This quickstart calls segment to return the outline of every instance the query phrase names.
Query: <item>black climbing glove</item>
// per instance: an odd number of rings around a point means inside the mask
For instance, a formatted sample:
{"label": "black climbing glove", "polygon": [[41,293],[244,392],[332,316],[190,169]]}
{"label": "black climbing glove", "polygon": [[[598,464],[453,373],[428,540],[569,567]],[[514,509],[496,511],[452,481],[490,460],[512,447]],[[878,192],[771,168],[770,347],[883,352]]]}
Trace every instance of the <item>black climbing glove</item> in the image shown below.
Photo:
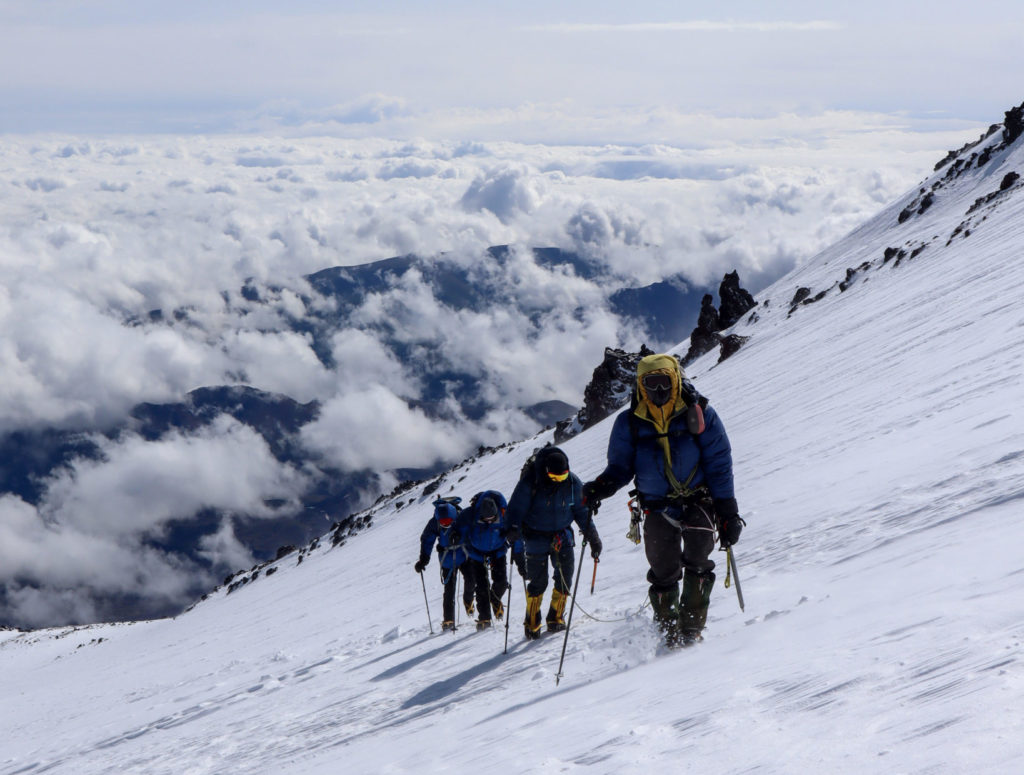
{"label": "black climbing glove", "polygon": [[603,475],[600,475],[592,481],[583,484],[582,489],[584,504],[589,507],[595,513],[600,506],[602,500],[614,494],[618,487],[614,486],[608,478]]}
{"label": "black climbing glove", "polygon": [[742,529],[745,524],[744,520],[739,516],[737,504],[734,498],[715,499],[714,504],[718,525],[720,541],[723,547],[731,546],[738,542]]}
{"label": "black climbing glove", "polygon": [[521,540],[522,536],[520,529],[515,526],[510,526],[506,533],[506,540],[510,547],[514,545],[517,541]]}
{"label": "black climbing glove", "polygon": [[526,565],[524,552],[513,556],[512,559],[519,574],[522,578],[526,578]]}
{"label": "black climbing glove", "polygon": [[591,524],[588,530],[584,531],[584,537],[586,541],[590,546],[591,550],[591,555],[593,559],[597,560],[602,552],[603,546],[595,525]]}
{"label": "black climbing glove", "polygon": [[422,557],[413,565],[417,573],[422,573],[425,568],[429,562],[429,557]]}

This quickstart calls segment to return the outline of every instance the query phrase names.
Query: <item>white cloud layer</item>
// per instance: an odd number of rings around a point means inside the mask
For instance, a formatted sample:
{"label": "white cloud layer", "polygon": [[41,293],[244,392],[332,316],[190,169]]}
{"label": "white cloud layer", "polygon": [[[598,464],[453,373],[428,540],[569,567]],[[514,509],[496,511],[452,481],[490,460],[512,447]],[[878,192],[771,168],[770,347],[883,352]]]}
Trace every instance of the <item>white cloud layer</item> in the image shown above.
{"label": "white cloud layer", "polygon": [[[603,303],[608,289],[558,268],[539,267],[524,246],[559,246],[605,262],[621,285],[643,286],[680,272],[697,285],[715,284],[733,268],[754,290],[832,242],[918,180],[946,150],[976,137],[981,127],[854,113],[739,119],[655,111],[575,122],[561,108],[419,116],[385,100],[365,104],[369,123],[349,122],[356,107],[312,117],[297,114],[289,135],[230,136],[10,136],[0,148],[0,430],[52,427],[101,430],[120,424],[136,403],[177,401],[197,386],[242,383],[322,404],[321,416],[301,436],[308,449],[343,469],[422,467],[530,433],[535,427],[519,408],[554,398],[577,404],[605,345],[639,347],[643,332],[624,330]],[[78,461],[51,481],[38,508],[10,496],[0,498],[0,581],[7,610],[24,624],[91,620],[105,615],[104,599],[129,594],[180,606],[200,586],[250,560],[227,520],[203,540],[198,552],[213,565],[207,573],[150,546],[176,518],[203,509],[269,516],[266,500],[295,501],[305,477],[275,461],[262,439],[235,421],[220,420],[200,434],[147,442],[129,435],[114,443],[99,436],[102,460]],[[462,265],[469,283],[502,289],[494,303],[458,311],[435,298],[424,277],[412,270],[394,288],[369,294],[350,315],[365,330],[345,329],[323,344],[333,359],[328,367],[317,357],[312,336],[294,329],[312,292],[303,275],[413,252]],[[472,389],[490,410],[470,421],[450,396],[427,398],[415,364],[424,356],[471,377]],[[613,130],[645,137],[644,143],[514,143],[500,139],[503,128],[552,140],[562,132],[593,139]],[[401,137],[416,121],[429,123],[439,139],[386,140],[363,135],[383,128]],[[487,246],[513,244],[504,264],[482,259]],[[248,301],[240,291],[247,280],[263,301]],[[383,341],[383,331],[408,354],[400,357]],[[324,313],[334,303],[314,298]]]}
{"label": "white cloud layer", "polygon": [[[416,376],[388,367],[381,347],[359,334],[335,341],[338,369],[326,370],[314,355],[309,338],[289,331],[285,321],[302,313],[303,275],[331,266],[353,264],[411,252],[428,255],[444,252],[472,267],[486,246],[506,243],[564,247],[604,259],[629,282],[643,285],[680,271],[699,284],[712,283],[734,267],[748,284],[756,286],[811,255],[913,183],[944,150],[972,135],[939,121],[938,131],[922,132],[891,117],[855,114],[749,119],[671,116],[688,145],[567,146],[362,139],[243,137],[9,138],[0,151],[0,367],[0,427],[115,423],[136,402],[174,400],[196,386],[242,381],[304,401],[333,398],[356,383],[379,379],[399,396],[416,397]],[[522,321],[504,321],[496,308],[471,321],[454,318],[411,276],[388,297],[373,297],[358,313],[366,323],[394,314],[403,332],[455,347],[464,363],[474,359],[462,331],[473,330],[478,359],[486,363],[490,352],[538,351]],[[509,288],[523,300],[536,295],[536,307],[593,305],[597,289],[539,270],[529,262],[512,263]],[[540,392],[513,379],[509,396],[575,401],[592,366],[552,381]],[[587,364],[615,339],[607,322],[577,332]],[[237,290],[247,278],[281,288],[269,306],[245,305]],[[181,318],[172,325],[144,324],[153,309]]]}
{"label": "white cloud layer", "polygon": [[[0,599],[5,600],[5,618],[27,627],[60,621],[86,622],[111,615],[111,599],[144,599],[149,607],[181,608],[225,574],[253,561],[234,535],[229,515],[273,516],[266,499],[296,499],[304,483],[303,475],[276,462],[263,440],[250,429],[224,418],[195,436],[174,435],[153,443],[133,436],[117,443],[98,437],[103,458],[95,461],[79,460],[52,481],[38,509],[8,494],[0,499]],[[173,520],[185,518],[204,508],[226,514],[217,530],[203,539],[199,554],[210,563],[207,569],[154,547]]]}

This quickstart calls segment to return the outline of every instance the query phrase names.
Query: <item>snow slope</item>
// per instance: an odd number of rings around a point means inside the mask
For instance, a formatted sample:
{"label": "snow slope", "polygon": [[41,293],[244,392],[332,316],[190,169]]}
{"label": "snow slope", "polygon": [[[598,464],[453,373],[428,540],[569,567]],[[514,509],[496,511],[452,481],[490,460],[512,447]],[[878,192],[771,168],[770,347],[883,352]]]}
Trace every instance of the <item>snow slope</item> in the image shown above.
{"label": "snow slope", "polygon": [[[983,166],[947,180],[925,211],[898,224],[898,214],[922,197],[917,190],[758,296],[759,307],[733,330],[750,338],[740,352],[718,366],[710,354],[689,369],[724,419],[733,442],[739,503],[749,523],[736,552],[747,604],[744,614],[719,573],[704,645],[660,655],[646,600],[644,551],[626,540],[625,492],[605,504],[597,518],[605,546],[593,596],[582,582],[560,684],[555,683],[562,639],[521,640],[522,589],[515,577],[508,654],[503,654],[504,629],[430,636],[420,581],[412,569],[429,501],[412,490],[375,506],[372,527],[333,549],[328,541],[283,559],[228,595],[225,587],[177,619],[0,635],[0,773],[311,773],[500,772],[1019,773],[1024,754],[1020,707],[1024,707],[1022,507],[1024,498],[1024,310],[1021,306],[1024,192],[1016,186],[969,214],[974,201],[998,189],[1007,172],[1024,168],[1024,144],[1018,142]],[[482,457],[447,474],[439,490],[464,496],[492,486],[510,493],[523,459],[542,437]],[[586,479],[602,469],[610,419],[566,444],[574,470]],[[440,592],[435,557],[426,575],[434,631],[439,630]],[[790,301],[800,286],[825,297],[790,312]],[[888,247],[906,248],[906,258],[883,260]],[[947,238],[970,216],[970,236]]]}

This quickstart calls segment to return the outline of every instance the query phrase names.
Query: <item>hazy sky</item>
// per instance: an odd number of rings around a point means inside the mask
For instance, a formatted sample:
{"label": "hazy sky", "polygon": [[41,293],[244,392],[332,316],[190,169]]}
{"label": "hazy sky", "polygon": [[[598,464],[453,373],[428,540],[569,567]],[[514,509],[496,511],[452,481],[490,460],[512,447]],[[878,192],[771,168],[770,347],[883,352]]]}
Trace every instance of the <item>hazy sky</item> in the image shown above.
{"label": "hazy sky", "polygon": [[[332,2],[313,0],[222,2],[215,0],[4,0],[0,5],[1,131],[209,131],[252,127],[254,117],[294,124],[327,118],[341,124],[365,124],[402,115],[422,118],[425,133],[448,111],[498,111],[556,104],[567,117],[648,110],[742,116],[781,111],[861,110],[989,121],[1020,100],[1024,17],[1019,4],[1005,0],[974,2],[868,2],[835,4],[804,2],[542,2],[489,3],[443,0],[427,3],[392,0]],[[629,140],[624,130],[609,140]]]}

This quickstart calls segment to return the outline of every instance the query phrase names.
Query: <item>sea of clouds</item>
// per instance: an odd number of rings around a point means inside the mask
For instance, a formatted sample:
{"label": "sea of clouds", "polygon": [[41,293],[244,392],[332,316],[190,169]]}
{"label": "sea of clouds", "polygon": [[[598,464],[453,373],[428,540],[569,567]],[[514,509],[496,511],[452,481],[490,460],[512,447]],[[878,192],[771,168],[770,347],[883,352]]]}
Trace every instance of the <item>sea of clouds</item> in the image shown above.
{"label": "sea of clouds", "polygon": [[[438,300],[414,271],[388,293],[371,295],[354,314],[363,327],[338,332],[331,341],[331,366],[315,355],[310,338],[287,324],[304,313],[310,272],[406,254],[444,255],[472,273],[494,270],[480,258],[491,245],[557,246],[603,262],[621,287],[645,285],[679,273],[696,286],[715,286],[725,272],[738,269],[743,285],[754,292],[839,237],[916,182],[944,152],[975,133],[957,127],[922,133],[891,119],[837,114],[811,119],[735,120],[706,117],[638,116],[629,132],[649,142],[596,143],[606,124],[576,125],[573,144],[555,142],[566,122],[531,115],[505,115],[505,131],[537,140],[501,141],[495,115],[434,116],[432,136],[445,137],[445,121],[474,129],[481,139],[384,140],[365,133],[404,134],[402,107],[370,102],[296,122],[275,114],[275,134],[0,137],[0,433],[53,428],[79,431],[101,445],[101,460],[75,461],[47,482],[39,505],[9,495],[0,499],[0,582],[9,619],[27,625],[104,618],[97,593],[133,594],[183,605],[195,589],[252,560],[227,521],[202,540],[208,567],[199,568],[152,547],[173,520],[203,508],[260,516],[268,500],[295,501],[309,475],[274,459],[261,438],[235,421],[222,420],[196,434],[174,434],[154,444],[127,433],[114,442],[98,433],[118,425],[138,402],[177,402],[190,390],[205,385],[244,384],[322,404],[321,416],[302,433],[307,449],[342,470],[428,466],[459,459],[478,446],[524,437],[536,427],[519,408],[555,398],[577,405],[605,345],[638,346],[644,333],[626,330],[605,305],[607,287],[535,263],[527,250],[515,249],[501,279],[528,315],[500,306],[456,312]],[[480,376],[490,410],[482,420],[468,423],[455,406],[432,414],[415,405],[423,386],[419,375],[373,333],[386,326],[410,348],[432,349]],[[258,305],[239,295],[244,284],[274,291]],[[698,138],[685,146],[655,141],[672,130]]]}

